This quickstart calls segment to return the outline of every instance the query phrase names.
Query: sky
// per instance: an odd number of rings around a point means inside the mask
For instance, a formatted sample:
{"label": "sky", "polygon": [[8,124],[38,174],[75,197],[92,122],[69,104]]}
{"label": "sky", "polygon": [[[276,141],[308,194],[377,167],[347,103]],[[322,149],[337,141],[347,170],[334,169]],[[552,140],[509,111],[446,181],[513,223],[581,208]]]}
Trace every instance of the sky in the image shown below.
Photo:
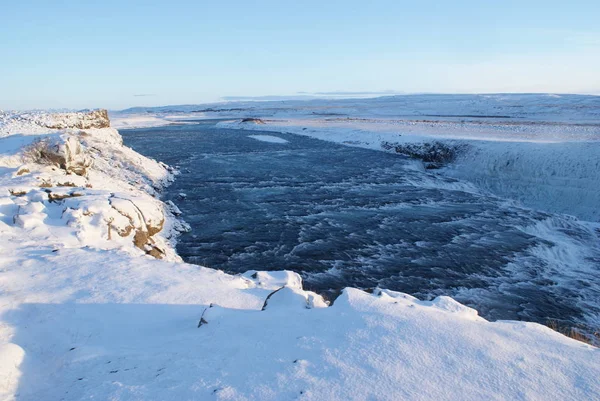
{"label": "sky", "polygon": [[21,0],[0,4],[0,109],[97,108],[119,109],[134,106],[203,103],[238,97],[287,96],[340,93],[357,94],[440,92],[444,93],[537,92],[600,94],[600,1],[476,0],[437,1],[369,0],[310,0],[294,1],[276,0],[161,1]]}

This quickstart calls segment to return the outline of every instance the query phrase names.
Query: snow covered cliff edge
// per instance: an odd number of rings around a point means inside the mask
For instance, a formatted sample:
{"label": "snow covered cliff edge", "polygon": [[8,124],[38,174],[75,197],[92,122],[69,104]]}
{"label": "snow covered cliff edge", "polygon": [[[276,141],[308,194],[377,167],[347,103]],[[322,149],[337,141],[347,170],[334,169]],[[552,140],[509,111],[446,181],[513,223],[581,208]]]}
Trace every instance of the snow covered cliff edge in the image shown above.
{"label": "snow covered cliff edge", "polygon": [[[159,258],[177,258],[166,242],[166,236],[154,236],[163,230],[167,208],[156,198],[158,189],[172,179],[173,171],[165,165],[143,157],[122,144],[122,139],[116,130],[110,128],[106,110],[87,113],[44,115],[32,115],[29,119],[21,117],[15,134],[4,137],[0,162],[6,170],[0,179],[0,183],[9,196],[0,197],[1,223],[5,226],[16,225],[42,241],[54,235],[55,227],[60,227],[64,247],[85,246],[128,249],[128,244],[133,242],[138,249]],[[27,135],[39,132],[41,128],[47,131],[44,135]]]}
{"label": "snow covered cliff edge", "polygon": [[445,296],[426,303],[405,294],[377,289],[372,294],[349,288],[330,306],[319,295],[302,290],[300,276],[291,272],[251,272],[238,276],[180,262],[172,247],[174,233],[184,228],[158,198],[158,191],[173,178],[173,170],[124,146],[117,131],[110,128],[104,112],[50,115],[43,113],[0,113],[0,383],[0,399],[38,400],[121,399],[313,400],[484,399],[600,399],[598,349],[565,337],[541,325],[521,322],[487,322],[470,309]]}

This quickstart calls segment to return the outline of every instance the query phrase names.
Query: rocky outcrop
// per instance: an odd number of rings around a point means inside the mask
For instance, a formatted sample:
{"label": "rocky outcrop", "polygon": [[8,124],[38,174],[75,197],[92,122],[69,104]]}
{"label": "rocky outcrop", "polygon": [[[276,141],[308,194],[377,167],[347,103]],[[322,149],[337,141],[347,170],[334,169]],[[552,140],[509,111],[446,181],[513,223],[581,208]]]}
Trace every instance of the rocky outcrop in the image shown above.
{"label": "rocky outcrop", "polygon": [[454,161],[460,152],[464,151],[468,145],[464,144],[444,143],[437,140],[432,142],[416,143],[398,143],[382,142],[381,147],[386,150],[393,151],[396,153],[422,160],[426,168],[431,169],[439,168]]}
{"label": "rocky outcrop", "polygon": [[262,119],[256,118],[245,118],[241,120],[240,123],[247,123],[260,124],[260,125],[267,124]]}
{"label": "rocky outcrop", "polygon": [[64,170],[69,174],[75,174],[81,176],[85,176],[89,167],[93,164],[93,159],[86,154],[83,149],[80,141],[78,135],[66,134],[57,138],[45,138],[35,142],[25,150],[23,156],[26,162],[54,165]]}
{"label": "rocky outcrop", "polygon": [[52,115],[53,117],[52,121],[43,123],[45,127],[53,129],[67,129],[71,128],[78,129],[105,128],[110,128],[110,122],[107,110],[103,109],[99,109],[87,112],[69,113],[56,113]]}
{"label": "rocky outcrop", "polygon": [[[33,203],[41,205],[38,209],[19,208],[17,220],[30,227],[43,226],[51,215],[70,227],[83,244],[96,244],[108,241],[126,246],[133,245],[154,258],[175,257],[167,237],[158,234],[165,228],[165,219],[173,208],[166,206],[157,198],[159,189],[172,178],[173,170],[167,166],[143,157],[123,145],[122,138],[116,130],[109,127],[108,114],[104,109],[87,113],[64,113],[27,116],[35,131],[40,127],[61,129],[57,132],[45,132],[24,149],[15,162],[14,186],[9,187],[10,203],[19,202],[19,206]],[[56,213],[55,208],[60,208],[62,212]],[[172,225],[168,225],[169,230],[174,229]],[[25,163],[17,167],[18,162]]]}
{"label": "rocky outcrop", "polygon": [[129,237],[133,232],[133,242],[135,246],[150,255],[160,259],[164,257],[164,250],[159,247],[153,237],[163,229],[165,221],[163,211],[155,205],[136,198],[121,198],[113,194],[109,199],[109,203],[112,209],[116,214],[109,212],[105,218],[108,224],[109,239],[113,239],[111,233],[114,230],[120,237]]}

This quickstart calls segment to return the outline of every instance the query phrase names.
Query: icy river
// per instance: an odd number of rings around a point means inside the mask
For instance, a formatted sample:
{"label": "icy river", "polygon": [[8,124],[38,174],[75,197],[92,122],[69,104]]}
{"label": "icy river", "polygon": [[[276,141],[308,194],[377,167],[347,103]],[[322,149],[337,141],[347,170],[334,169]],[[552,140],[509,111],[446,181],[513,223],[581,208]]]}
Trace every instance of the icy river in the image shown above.
{"label": "icy river", "polygon": [[182,218],[192,226],[192,232],[180,236],[177,251],[187,262],[237,273],[249,270],[294,270],[302,275],[307,289],[331,295],[348,286],[370,288],[378,286],[411,294],[423,299],[445,294],[476,308],[488,319],[514,319],[598,327],[600,312],[600,258],[599,233],[592,227],[575,219],[519,207],[512,202],[480,192],[472,185],[420,167],[418,162],[394,154],[340,145],[298,135],[216,128],[214,120],[193,124],[121,131],[127,145],[144,154],[180,168],[181,173],[163,197],[174,201],[182,212]]}

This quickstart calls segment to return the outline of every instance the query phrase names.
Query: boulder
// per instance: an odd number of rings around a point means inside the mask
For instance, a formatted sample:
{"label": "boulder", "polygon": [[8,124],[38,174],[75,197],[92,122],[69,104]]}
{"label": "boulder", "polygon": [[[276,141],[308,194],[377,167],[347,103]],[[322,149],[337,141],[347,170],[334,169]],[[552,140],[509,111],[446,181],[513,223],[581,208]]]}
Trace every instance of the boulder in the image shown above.
{"label": "boulder", "polygon": [[53,164],[69,173],[84,176],[87,174],[87,169],[91,166],[93,162],[92,158],[85,154],[78,137],[74,135],[67,135],[55,140],[48,139],[40,141],[34,144],[26,151],[27,155],[35,162],[43,164]]}

